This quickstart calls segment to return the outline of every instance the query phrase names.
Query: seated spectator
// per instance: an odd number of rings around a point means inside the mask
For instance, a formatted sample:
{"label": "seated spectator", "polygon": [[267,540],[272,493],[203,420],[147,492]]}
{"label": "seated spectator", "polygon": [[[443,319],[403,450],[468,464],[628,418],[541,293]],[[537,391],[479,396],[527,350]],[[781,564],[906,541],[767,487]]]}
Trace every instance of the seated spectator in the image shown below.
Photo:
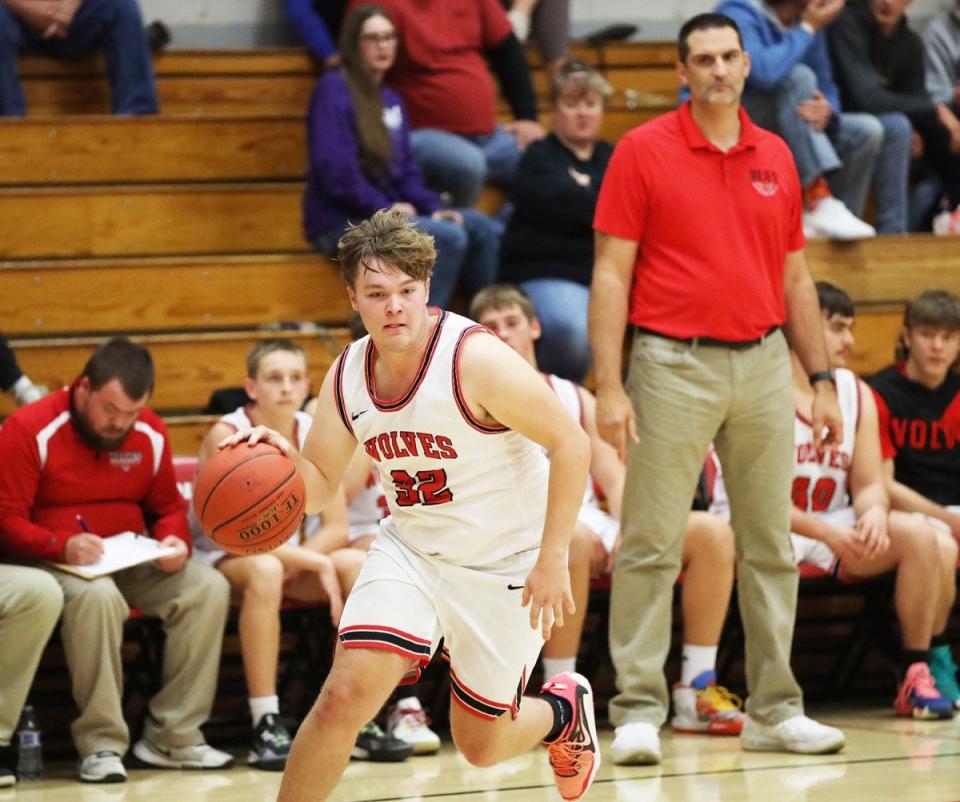
{"label": "seated spectator", "polygon": [[882,233],[904,233],[907,229],[907,187],[911,138],[910,122],[902,115],[894,113],[878,117],[843,110],[834,80],[824,29],[843,9],[843,0],[812,2],[805,0],[722,0],[716,9],[738,22],[751,65],[742,103],[754,122],[781,135],[791,148],[804,190],[804,224],[807,237],[824,236],[837,239],[859,239],[877,233],[861,219],[872,180],[876,187],[876,229]]}
{"label": "seated spectator", "polygon": [[591,361],[587,329],[587,311],[594,256],[593,216],[600,185],[613,149],[611,145],[597,138],[602,125],[604,100],[613,92],[602,76],[587,64],[571,60],[551,80],[550,96],[554,117],[554,130],[545,138],[531,144],[523,154],[511,195],[514,208],[501,245],[500,278],[519,285],[533,301],[542,327],[542,337],[536,350],[543,370],[580,383],[586,377]]}
{"label": "seated spectator", "polygon": [[[907,303],[895,364],[878,373],[870,381],[877,402],[885,481],[894,509],[921,514],[942,523],[960,541],[960,447],[955,436],[960,429],[960,378],[956,371],[960,346],[960,301],[952,294],[939,290],[927,290]],[[941,692],[960,707],[960,690],[956,682],[956,668],[941,629],[935,629],[931,654],[931,668]]]}
{"label": "seated spectator", "polygon": [[[210,769],[229,767],[234,758],[207,745],[199,726],[209,717],[215,692],[223,630],[229,602],[229,587],[222,575],[188,558],[191,546],[185,504],[176,485],[168,436],[163,420],[146,406],[154,384],[153,360],[145,348],[118,336],[96,349],[79,377],[68,386],[12,413],[0,430],[0,553],[18,561],[38,564],[58,581],[65,599],[60,631],[79,715],[71,729],[80,759],[81,782],[122,782],[127,778],[122,759],[130,740],[121,705],[123,625],[132,606],[162,620],[166,638],[162,668],[163,686],[149,702],[143,737],[132,747],[135,758],[150,767]],[[89,581],[46,565],[46,560],[80,566],[95,563],[103,552],[103,540],[126,531],[147,533],[176,552],[172,555]]]}
{"label": "seated spectator", "polygon": [[[498,0],[477,0],[467,3],[452,3],[448,0],[384,0],[379,4],[390,15],[399,37],[400,47],[397,58],[388,75],[388,84],[398,91],[408,107],[413,130],[412,149],[429,186],[450,196],[450,206],[473,207],[486,183],[509,185],[513,180],[522,150],[545,133],[537,121],[537,105],[526,57]],[[497,96],[490,70],[495,73],[515,121],[503,125],[497,124]],[[360,7],[364,0],[350,0],[348,12]]]}
{"label": "seated spectator", "polygon": [[47,392],[47,388],[35,385],[22,371],[14,353],[3,334],[0,332],[0,389],[11,394],[19,406],[42,398]]}
{"label": "seated spectator", "polygon": [[955,110],[960,108],[960,0],[955,0],[954,8],[939,15],[929,22],[923,36],[925,63],[925,86],[933,102],[951,106]]}
{"label": "seated spectator", "polygon": [[16,750],[12,743],[18,721],[46,643],[55,626],[63,607],[63,593],[54,578],[43,571],[30,567],[0,563],[0,645],[0,713],[0,789],[16,784]]}
{"label": "seated spectator", "polygon": [[[338,625],[344,599],[356,578],[365,555],[356,549],[338,548],[328,555],[302,545],[302,532],[295,533],[288,542],[268,553],[245,556],[228,555],[201,532],[195,538],[195,557],[224,573],[239,604],[239,636],[253,729],[247,764],[266,770],[283,770],[292,740],[280,719],[276,680],[280,641],[280,609],[284,598],[329,605],[333,626]],[[267,339],[256,344],[247,357],[246,393],[253,402],[221,417],[203,439],[198,458],[198,470],[217,452],[217,444],[238,430],[264,424],[281,433],[293,443],[302,445],[313,418],[300,410],[310,390],[306,354],[296,343],[283,339]],[[309,516],[307,525],[316,530],[316,516]],[[323,521],[328,524],[332,516],[327,512]]]}
{"label": "seated spectator", "polygon": [[140,10],[135,0],[0,0],[0,116],[25,116],[26,103],[17,72],[18,58],[24,50],[62,59],[78,58],[98,50],[103,50],[112,92],[112,110],[114,114],[131,115],[153,114],[158,111],[157,95],[149,49]]}
{"label": "seated spectator", "polygon": [[910,1],[850,0],[828,30],[828,39],[834,70],[844,106],[849,110],[878,114],[897,112],[907,115],[915,133],[915,155],[922,155],[942,184],[949,210],[954,211],[960,204],[960,124],[955,111],[946,103],[934,100],[926,90],[923,45],[919,36],[909,28],[904,12]]}
{"label": "seated spectator", "polygon": [[339,54],[337,50],[337,41],[340,31],[347,0],[284,0],[287,14],[308,51],[319,64],[330,69],[339,63]]}
{"label": "seated spectator", "polygon": [[[681,589],[684,623],[682,677],[673,690],[674,716],[671,724],[676,731],[728,735],[740,734],[743,723],[740,700],[716,683],[716,654],[734,580],[734,537],[729,525],[716,516],[703,512],[690,512],[683,546],[682,567],[687,572]],[[545,675],[574,670],[588,605],[590,579],[609,574],[619,546],[619,517],[626,470],[611,446],[601,439],[596,425],[594,397],[584,388],[565,379],[544,373],[544,378],[591,437],[590,477],[570,546],[569,569],[576,610],[544,645],[541,657]],[[490,329],[536,368],[535,344],[541,327],[530,299],[512,285],[491,285],[474,298],[469,315]],[[593,484],[601,489],[609,506],[609,513],[600,507]],[[651,743],[650,762],[659,762],[659,743]]]}
{"label": "seated spectator", "polygon": [[536,41],[543,63],[552,77],[565,63],[569,49],[569,37],[570,15],[569,0],[499,0],[505,8],[516,38],[523,44],[531,36]]}
{"label": "seated spectator", "polygon": [[438,256],[430,287],[430,303],[446,308],[459,280],[467,293],[471,295],[496,277],[499,227],[490,218],[472,209],[443,209],[440,198],[425,187],[410,148],[409,128],[403,103],[393,91],[382,84],[384,76],[394,61],[398,41],[393,23],[378,6],[366,5],[351,12],[344,22],[340,44],[341,68],[328,71],[319,79],[311,101],[308,122],[309,166],[303,204],[304,227],[307,239],[320,251],[334,256],[339,240],[351,221],[356,222],[381,209],[394,209],[406,214],[435,239]]}

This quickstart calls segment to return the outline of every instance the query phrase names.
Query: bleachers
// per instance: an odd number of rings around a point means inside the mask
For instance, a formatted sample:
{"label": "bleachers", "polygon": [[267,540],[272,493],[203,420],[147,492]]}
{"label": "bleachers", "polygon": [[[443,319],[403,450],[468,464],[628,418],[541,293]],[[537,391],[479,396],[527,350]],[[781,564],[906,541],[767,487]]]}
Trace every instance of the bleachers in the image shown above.
{"label": "bleachers", "polygon": [[[245,352],[256,339],[277,334],[259,327],[280,321],[311,321],[322,326],[316,331],[283,331],[308,349],[314,386],[345,341],[349,307],[335,264],[311,252],[301,237],[299,204],[305,160],[303,116],[315,76],[313,63],[301,50],[171,51],[155,58],[163,113],[152,118],[108,117],[109,95],[101,61],[90,58],[79,65],[26,57],[21,69],[31,114],[25,120],[0,120],[0,294],[4,309],[1,324],[30,377],[53,388],[70,380],[102,337],[123,331],[148,344],[158,364],[158,389],[152,403],[167,419],[175,454],[194,454],[213,418],[199,414],[212,388],[241,383]],[[854,368],[869,374],[890,361],[905,300],[929,285],[960,291],[960,250],[955,240],[912,235],[847,244],[811,241],[807,253],[814,275],[847,288],[859,306]],[[616,90],[607,112],[603,135],[610,140],[675,105],[677,84],[673,44],[623,44],[574,48],[574,55],[600,67]],[[546,80],[538,69],[535,82],[547,125]],[[481,203],[495,208],[503,195],[491,190]],[[11,410],[9,399],[0,396],[0,417]],[[234,636],[225,651],[237,658]]]}

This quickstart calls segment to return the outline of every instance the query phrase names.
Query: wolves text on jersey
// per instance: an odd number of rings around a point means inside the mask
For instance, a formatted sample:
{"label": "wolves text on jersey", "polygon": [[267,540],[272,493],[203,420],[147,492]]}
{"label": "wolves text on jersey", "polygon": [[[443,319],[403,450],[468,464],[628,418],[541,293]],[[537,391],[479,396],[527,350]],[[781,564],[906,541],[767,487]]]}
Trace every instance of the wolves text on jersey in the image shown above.
{"label": "wolves text on jersey", "polygon": [[889,432],[897,449],[902,449],[908,446],[914,449],[927,449],[936,451],[941,450],[952,449],[960,443],[960,422],[949,420],[930,421],[919,419],[909,419],[890,417]]}
{"label": "wolves text on jersey", "polygon": [[805,463],[814,463],[827,465],[832,468],[847,471],[850,467],[851,459],[850,454],[842,451],[828,451],[822,448],[815,448],[812,443],[804,443],[796,445],[796,464],[801,465]]}
{"label": "wolves text on jersey", "polygon": [[422,432],[400,431],[390,431],[368,438],[364,443],[365,452],[375,461],[412,457],[424,457],[429,459],[442,460],[456,459],[458,455],[449,437]]}

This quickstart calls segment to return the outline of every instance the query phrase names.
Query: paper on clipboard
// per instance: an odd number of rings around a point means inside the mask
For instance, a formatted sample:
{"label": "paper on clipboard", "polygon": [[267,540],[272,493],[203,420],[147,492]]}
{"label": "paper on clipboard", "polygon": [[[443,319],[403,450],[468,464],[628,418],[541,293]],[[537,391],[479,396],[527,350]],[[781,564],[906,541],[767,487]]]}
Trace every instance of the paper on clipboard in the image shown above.
{"label": "paper on clipboard", "polygon": [[104,552],[96,563],[85,565],[73,565],[62,563],[50,563],[54,568],[87,579],[91,579],[107,575],[146,562],[176,554],[177,549],[162,545],[155,539],[127,531],[119,534],[103,538]]}

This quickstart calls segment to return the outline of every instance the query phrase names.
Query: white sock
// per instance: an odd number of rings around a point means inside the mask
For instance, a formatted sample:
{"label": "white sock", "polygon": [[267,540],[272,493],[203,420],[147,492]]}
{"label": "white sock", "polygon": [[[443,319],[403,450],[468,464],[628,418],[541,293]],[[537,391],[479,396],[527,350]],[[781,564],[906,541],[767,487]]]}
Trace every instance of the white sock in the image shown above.
{"label": "white sock", "polygon": [[541,657],[544,679],[549,679],[562,672],[570,672],[575,671],[576,657],[562,658],[551,658]]}
{"label": "white sock", "polygon": [[701,646],[684,643],[682,653],[682,663],[681,684],[688,687],[694,678],[705,671],[715,670],[718,646]]}
{"label": "white sock", "polygon": [[277,694],[272,696],[254,697],[248,699],[254,728],[256,728],[263,716],[270,714],[279,714],[279,702]]}

